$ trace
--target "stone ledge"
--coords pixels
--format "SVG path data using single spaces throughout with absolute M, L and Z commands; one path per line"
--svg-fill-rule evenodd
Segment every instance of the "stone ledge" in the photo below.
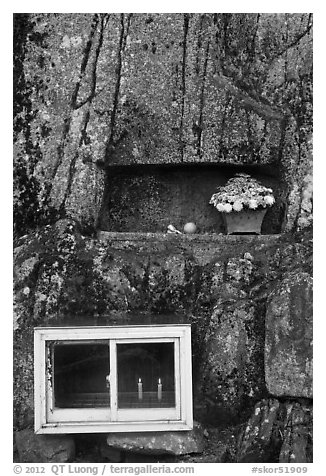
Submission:
M 271 235 L 230 235 L 209 233 L 201 234 L 186 234 L 154 233 L 150 232 L 146 233 L 142 232 L 120 232 L 98 231 L 97 235 L 97 239 L 101 241 L 138 241 L 161 242 L 182 242 L 186 243 L 197 242 L 207 242 L 230 243 L 242 242 L 249 243 L 254 242 L 259 243 L 276 242 L 284 235 L 277 234 Z
M 107 435 L 107 446 L 116 450 L 134 453 L 152 455 L 174 455 L 176 456 L 188 454 L 203 453 L 205 446 L 205 431 L 199 423 L 194 422 L 194 429 L 187 431 L 154 432 L 138 433 L 112 433 Z

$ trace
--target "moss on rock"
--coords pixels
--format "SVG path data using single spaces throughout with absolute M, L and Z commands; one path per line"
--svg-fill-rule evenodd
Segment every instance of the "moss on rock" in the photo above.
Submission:
M 117 322 L 119 313 L 134 313 L 187 315 L 192 324 L 195 414 L 204 419 L 208 417 L 218 425 L 244 419 L 257 400 L 266 394 L 263 365 L 266 303 L 271 289 L 286 276 L 287 264 L 291 261 L 293 271 L 301 269 L 309 270 L 309 236 L 298 235 L 295 242 L 291 236 L 275 237 L 208 237 L 157 235 L 126 234 L 124 238 L 119 234 L 108 234 L 108 241 L 100 241 L 81 235 L 78 223 L 65 219 L 18 240 L 15 252 L 15 292 L 16 310 L 15 333 L 15 396 L 16 422 L 18 429 L 30 425 L 33 412 L 32 392 L 33 382 L 33 326 L 51 325 L 51 321 L 60 317 L 78 325 L 78 317 L 85 316 L 92 320 L 104 319 L 107 324 Z M 291 362 L 286 361 L 288 376 L 292 373 Z M 288 379 L 281 384 L 288 385 Z

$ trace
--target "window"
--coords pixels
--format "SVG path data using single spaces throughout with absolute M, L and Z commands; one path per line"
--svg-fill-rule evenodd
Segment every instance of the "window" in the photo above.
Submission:
M 62 327 L 50 327 L 36 328 L 34 333 L 35 357 L 35 433 L 67 433 L 186 430 L 192 428 L 191 325 L 149 325 L 112 327 L 108 326 Z

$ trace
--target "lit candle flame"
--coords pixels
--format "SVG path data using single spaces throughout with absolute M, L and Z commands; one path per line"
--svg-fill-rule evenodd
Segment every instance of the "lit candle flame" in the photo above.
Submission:
M 143 385 L 141 379 L 142 378 L 139 378 L 138 383 L 138 399 L 141 400 L 142 400 L 143 396 Z

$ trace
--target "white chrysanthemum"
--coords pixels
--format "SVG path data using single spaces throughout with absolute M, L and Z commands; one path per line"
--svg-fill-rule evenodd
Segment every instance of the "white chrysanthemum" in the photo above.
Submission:
M 273 205 L 273 204 L 275 201 L 274 197 L 270 195 L 268 195 L 264 197 L 264 200 L 267 205 Z
M 250 209 L 256 209 L 258 206 L 258 204 L 256 200 L 253 199 L 249 200 L 249 201 L 248 205 Z
M 242 210 L 243 208 L 243 206 L 241 202 L 239 201 L 235 201 L 233 205 L 233 210 L 237 211 L 238 212 Z
M 220 212 L 224 212 L 225 211 L 224 208 L 224 204 L 221 203 L 217 203 L 216 205 L 216 209 Z
M 232 211 L 232 206 L 228 203 L 227 202 L 224 206 L 224 211 L 228 213 Z
M 256 180 L 245 174 L 237 174 L 229 180 L 225 186 L 219 186 L 211 198 L 210 203 L 216 207 L 218 211 L 228 213 L 232 211 L 240 212 L 244 206 L 254 210 L 261 207 L 265 208 L 272 205 L 275 202 L 272 189 L 265 187 Z

